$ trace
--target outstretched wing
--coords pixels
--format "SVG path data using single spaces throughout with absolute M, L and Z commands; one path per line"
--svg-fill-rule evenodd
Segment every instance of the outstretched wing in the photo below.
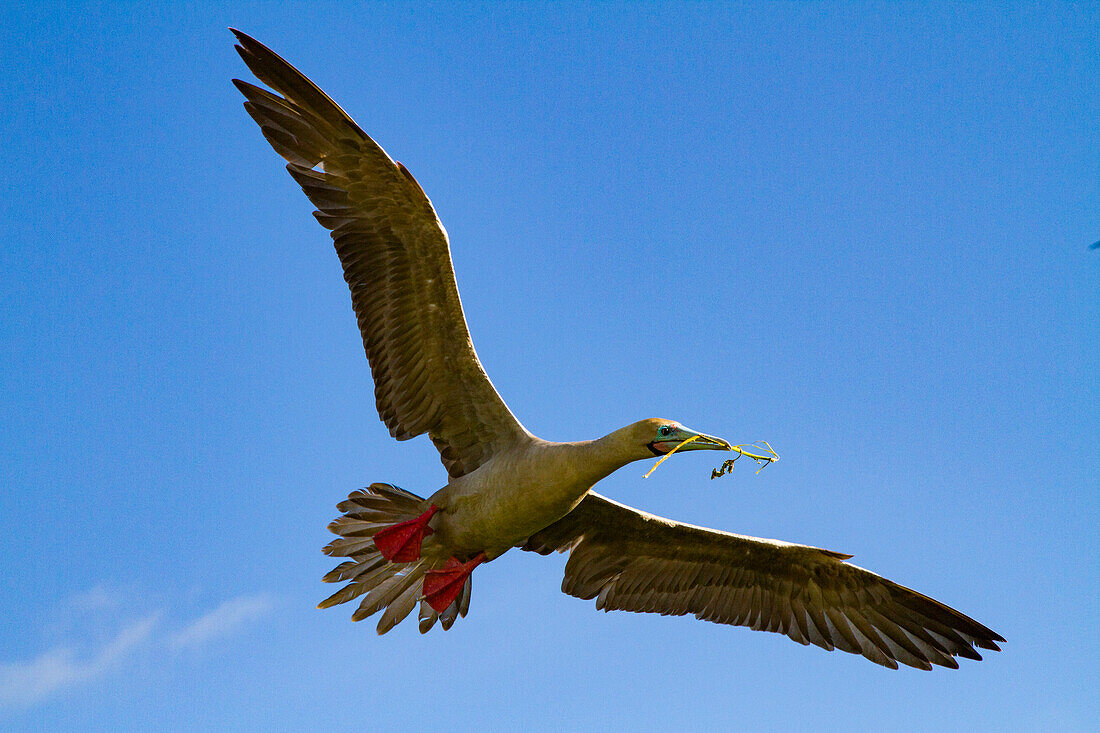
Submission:
M 899 663 L 927 670 L 934 664 L 957 669 L 954 656 L 981 659 L 974 646 L 997 651 L 1003 638 L 976 621 L 932 599 L 844 561 L 849 555 L 781 541 L 749 537 L 678 523 L 631 508 L 590 492 L 569 515 L 529 538 L 522 548 L 542 554 L 570 550 L 562 592 L 584 599 L 596 598 L 596 608 L 677 615 L 692 613 L 699 619 L 785 634 L 797 642 L 859 654 L 876 663 L 896 669 Z
M 237 30 L 238 51 L 254 75 L 278 95 L 237 79 L 234 83 L 247 99 L 245 107 L 274 149 L 288 161 L 287 169 L 317 208 L 314 217 L 331 232 L 350 292 L 374 380 L 378 413 L 393 437 L 401 441 L 428 432 L 452 477 L 473 471 L 497 450 L 528 435 L 491 384 L 473 348 L 457 290 L 447 235 L 425 193 L 407 170 L 392 160 L 343 110 L 305 76 L 265 46 Z

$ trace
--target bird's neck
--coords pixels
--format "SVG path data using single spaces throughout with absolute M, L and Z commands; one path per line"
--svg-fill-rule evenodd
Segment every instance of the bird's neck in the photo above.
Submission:
M 617 431 L 599 439 L 568 444 L 571 462 L 578 478 L 582 478 L 590 486 L 627 464 L 646 457 L 638 454 L 637 448 L 622 431 Z

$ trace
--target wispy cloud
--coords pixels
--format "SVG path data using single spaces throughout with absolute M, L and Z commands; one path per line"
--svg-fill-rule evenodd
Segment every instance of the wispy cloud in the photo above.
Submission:
M 115 589 L 99 584 L 88 590 L 73 596 L 68 603 L 75 609 L 81 611 L 93 611 L 116 607 L 122 604 L 123 594 Z
M 230 599 L 171 633 L 160 630 L 161 613 L 152 613 L 126 625 L 115 635 L 95 643 L 60 643 L 31 659 L 0 663 L 0 714 L 10 709 L 26 707 L 63 694 L 68 690 L 123 667 L 137 655 L 171 657 L 172 650 L 200 646 L 209 641 L 227 636 L 268 614 L 276 606 L 273 597 L 267 594 L 251 594 Z M 61 607 L 62 622 L 50 622 L 46 626 L 53 638 L 96 637 L 95 628 L 110 627 L 109 617 L 116 615 L 118 608 L 134 606 L 134 599 L 119 591 L 102 585 L 70 597 Z M 77 633 L 83 628 L 88 634 Z
M 88 658 L 80 659 L 71 647 L 57 646 L 29 661 L 0 664 L 0 711 L 11 707 L 31 705 L 64 689 L 89 680 L 120 666 L 134 651 L 151 637 L 160 615 L 152 614 L 129 625 Z
M 273 598 L 266 594 L 240 596 L 229 600 L 186 626 L 171 637 L 170 644 L 176 648 L 199 645 L 210 640 L 230 634 L 242 626 L 267 614 L 274 606 Z

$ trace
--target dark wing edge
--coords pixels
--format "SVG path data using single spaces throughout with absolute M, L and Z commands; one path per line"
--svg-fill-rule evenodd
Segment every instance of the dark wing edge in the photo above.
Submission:
M 334 101 L 304 75 L 264 45 L 241 32 L 231 29 L 238 39 L 237 51 L 255 76 L 278 94 L 239 80 L 233 82 L 246 98 L 245 106 L 269 143 L 288 162 L 287 169 L 316 207 L 315 217 L 331 234 L 343 268 L 374 379 L 377 411 L 393 437 L 402 441 L 428 432 L 451 476 L 467 474 L 505 446 L 529 436 L 494 389 L 474 350 L 460 301 L 445 231 L 423 189 L 403 166 L 393 161 Z
M 522 549 L 543 554 L 569 551 L 562 592 L 586 600 L 595 598 L 597 609 L 695 616 L 702 620 L 785 634 L 796 642 L 859 654 L 880 665 L 896 669 L 899 663 L 928 671 L 934 665 L 957 668 L 956 656 L 981 660 L 976 648 L 998 651 L 1003 638 L 980 623 L 931 598 L 844 561 L 851 556 L 808 546 L 738 535 L 680 523 L 644 513 L 590 492 L 570 514 L 529 538 Z

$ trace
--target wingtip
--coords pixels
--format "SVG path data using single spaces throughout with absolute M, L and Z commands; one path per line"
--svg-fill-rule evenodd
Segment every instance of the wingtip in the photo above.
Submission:
M 937 665 L 948 669 L 959 669 L 960 666 L 957 660 L 952 656 L 946 656 L 945 659 L 936 662 Z M 933 668 L 930 663 L 927 668 L 921 668 L 931 672 Z
M 234 47 L 243 60 L 248 64 L 250 58 L 266 53 L 273 54 L 266 46 L 249 35 L 237 29 L 230 27 L 229 29 L 237 39 L 237 43 Z

